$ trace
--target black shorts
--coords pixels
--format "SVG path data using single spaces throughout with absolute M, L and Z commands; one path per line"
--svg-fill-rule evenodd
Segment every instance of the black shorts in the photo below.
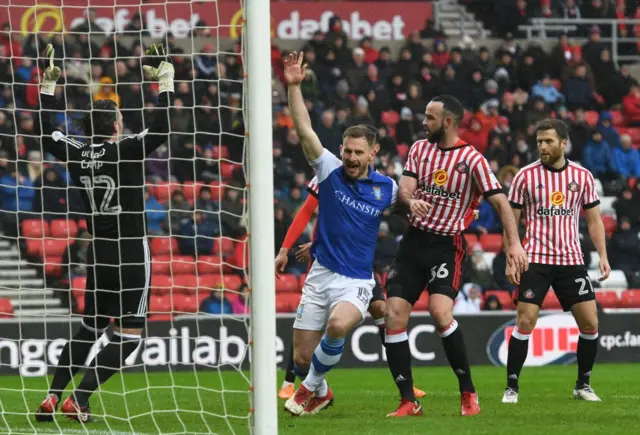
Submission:
M 149 246 L 146 239 L 131 239 L 118 241 L 95 240 L 89 245 L 87 255 L 87 282 L 85 296 L 85 306 L 83 322 L 87 327 L 99 330 L 105 330 L 112 317 L 117 326 L 124 328 L 144 328 L 150 300 L 151 260 Z
M 431 294 L 443 294 L 455 300 L 459 290 L 466 256 L 466 243 L 462 235 L 448 236 L 443 236 L 410 227 L 403 237 L 399 247 L 397 255 L 392 264 L 387 279 L 387 297 L 399 297 L 406 300 L 413 305 L 425 289 Z
M 522 274 L 519 286 L 514 294 L 514 302 L 523 302 L 535 304 L 541 306 L 550 287 L 554 289 L 564 311 L 569 311 L 574 304 L 581 302 L 595 300 L 595 293 L 586 269 L 584 265 L 577 265 L 567 266 L 530 263 L 527 271 Z
M 385 297 L 383 289 L 377 279 L 376 278 L 376 283 L 373 289 L 372 293 L 372 297 L 370 301 L 370 305 L 371 304 L 378 301 L 385 301 Z

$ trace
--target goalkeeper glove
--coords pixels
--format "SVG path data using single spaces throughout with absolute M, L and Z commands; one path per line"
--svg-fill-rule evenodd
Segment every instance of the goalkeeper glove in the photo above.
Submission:
M 45 68 L 40 92 L 46 95 L 53 96 L 55 93 L 56 81 L 60 78 L 61 74 L 61 69 L 57 66 L 54 65 L 54 55 L 55 51 L 52 44 L 48 44 L 46 48 L 46 55 L 49 59 L 49 65 Z
M 143 69 L 148 78 L 152 80 L 157 80 L 159 83 L 159 92 L 174 92 L 174 80 L 175 72 L 174 67 L 168 60 L 159 62 L 161 63 L 156 67 L 149 65 L 144 65 Z M 146 51 L 146 55 L 151 56 L 166 56 L 162 44 L 153 44 Z

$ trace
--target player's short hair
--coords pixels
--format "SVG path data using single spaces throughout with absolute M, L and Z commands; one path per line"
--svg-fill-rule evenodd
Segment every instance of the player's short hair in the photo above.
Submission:
M 347 128 L 343 134 L 343 141 L 348 138 L 364 138 L 367 142 L 370 147 L 374 146 L 377 142 L 377 132 L 372 126 L 368 126 L 363 124 L 359 124 Z
M 441 95 L 435 97 L 430 101 L 435 102 L 439 102 L 443 104 L 443 109 L 445 113 L 453 118 L 454 122 L 454 126 L 458 126 L 462 120 L 464 116 L 464 108 L 459 100 L 453 96 L 449 95 Z
M 82 122 L 83 135 L 95 142 L 99 142 L 107 140 L 114 135 L 114 130 L 113 125 L 118 121 L 118 108 L 116 103 L 111 100 L 98 100 L 93 103 L 90 111 L 82 118 Z
M 564 121 L 557 119 L 544 119 L 537 124 L 535 130 L 536 134 L 541 131 L 554 130 L 559 138 L 561 142 L 568 139 L 569 133 L 569 129 L 567 125 Z

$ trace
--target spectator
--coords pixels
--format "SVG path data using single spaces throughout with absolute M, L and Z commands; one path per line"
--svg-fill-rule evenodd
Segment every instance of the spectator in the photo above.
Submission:
M 468 274 L 463 281 L 473 283 L 484 289 L 487 289 L 495 287 L 494 280 L 491 273 L 491 268 L 485 259 L 483 251 L 479 246 L 474 247 L 469 260 L 469 267 L 465 268 Z
M 542 79 L 537 84 L 533 86 L 531 92 L 534 97 L 536 96 L 542 98 L 545 103 L 549 105 L 553 106 L 564 103 L 565 99 L 564 95 L 556 88 L 552 82 L 549 74 L 544 74 Z
M 67 197 L 68 193 L 66 189 L 67 185 L 54 169 L 50 168 L 44 170 L 42 178 L 36 182 L 35 186 L 36 192 L 34 199 L 33 210 L 34 213 L 40 213 L 43 218 L 47 221 L 64 218 L 65 214 L 69 212 L 68 201 Z
M 613 156 L 617 172 L 624 178 L 635 177 L 640 177 L 640 155 L 637 150 L 632 147 L 632 142 L 631 137 L 627 135 L 623 135 L 621 138 L 621 146 L 613 149 Z
M 453 314 L 475 314 L 481 312 L 481 305 L 482 301 L 480 297 L 481 289 L 476 285 L 472 283 L 463 284 L 462 290 L 456 298 L 454 307 L 453 308 Z
M 389 47 L 386 46 L 381 48 L 378 59 L 374 63 L 378 69 L 378 73 L 381 79 L 385 84 L 389 80 L 392 74 L 394 65 L 391 59 L 391 55 Z
M 569 110 L 575 110 L 579 108 L 591 109 L 593 106 L 593 91 L 589 81 L 587 78 L 587 68 L 583 65 L 578 65 L 572 77 L 567 80 L 563 87 L 564 92 Z
M 631 87 L 629 92 L 623 99 L 623 111 L 627 124 L 631 126 L 640 127 L 640 87 L 636 84 Z
M 485 298 L 484 309 L 486 311 L 501 311 L 503 308 L 501 303 L 497 296 L 493 295 L 490 295 Z
M 398 244 L 394 237 L 390 233 L 390 229 L 389 225 L 386 221 L 382 221 L 379 228 L 374 264 L 376 272 L 381 273 L 388 272 L 397 251 Z
M 351 89 L 358 89 L 363 80 L 367 75 L 367 65 L 364 60 L 364 49 L 358 47 L 353 50 L 352 55 L 351 64 L 347 67 L 346 77 L 349 83 Z
M 495 71 L 496 68 L 495 63 L 491 57 L 489 51 L 487 47 L 484 46 L 479 48 L 479 58 L 478 63 L 479 67 L 482 71 L 484 77 L 491 77 Z
M 179 234 L 183 219 L 184 221 L 192 218 L 192 207 L 186 199 L 182 191 L 178 190 L 173 192 L 170 200 L 169 225 L 172 235 Z
M 220 211 L 219 207 L 219 203 L 217 202 L 217 198 L 212 198 L 212 194 L 210 186 L 203 186 L 199 192 L 198 198 L 196 201 L 195 210 L 204 212 L 206 218 L 209 219 L 217 218 L 216 214 Z
M 232 183 L 225 188 L 225 198 L 222 203 L 220 208 L 225 211 L 221 216 L 221 221 L 222 225 L 221 232 L 226 236 L 240 238 L 245 232 L 243 221 L 244 207 L 241 201 L 241 191 L 237 184 Z M 281 247 L 281 243 L 276 245 Z
M 604 49 L 604 45 L 601 41 L 601 32 L 600 28 L 595 24 L 591 29 L 589 39 L 587 43 L 582 46 L 582 55 L 585 60 L 592 68 L 596 65 L 600 58 L 600 52 Z
M 168 215 L 164 206 L 152 195 L 151 191 L 147 188 L 145 191 L 145 214 L 147 226 L 147 234 L 152 235 L 163 235 L 165 232 L 163 227 L 167 221 Z
M 367 64 L 372 64 L 378 60 L 379 54 L 377 49 L 373 46 L 371 37 L 363 37 L 360 43 L 360 47 L 364 52 L 364 62 Z
M 597 178 L 611 179 L 615 178 L 616 170 L 615 162 L 609 144 L 603 140 L 601 133 L 597 130 L 592 131 L 592 139 L 585 147 L 581 163 L 586 168 Z
M 32 183 L 29 178 L 22 175 L 14 167 L 5 176 L 0 179 L 0 187 L 2 210 L 12 212 L 28 212 L 32 211 L 33 203 L 36 191 Z
M 323 146 L 335 155 L 339 155 L 339 147 L 342 142 L 342 135 L 335 123 L 335 113 L 331 110 L 324 110 L 322 113 L 319 125 L 315 129 L 319 139 Z
M 576 0 L 564 0 L 564 3 L 561 8 L 561 16 L 566 19 L 581 19 L 581 13 L 579 8 L 577 4 L 576 5 Z
M 569 124 L 570 128 L 570 134 L 571 150 L 569 154 L 569 159 L 581 162 L 583 157 L 583 153 L 584 149 L 591 137 L 591 128 L 586 121 L 586 113 L 584 109 L 579 109 L 574 112 L 575 120 Z
M 224 291 L 222 286 L 216 286 L 215 290 L 212 290 L 209 296 L 201 302 L 200 307 L 200 312 L 216 315 L 229 314 L 233 314 L 233 306 L 229 301 L 224 295 Z
M 466 129 L 461 133 L 460 138 L 466 142 L 474 146 L 480 153 L 484 153 L 488 145 L 488 135 L 487 130 L 483 129 L 482 124 L 480 120 L 476 115 L 470 120 L 469 129 Z
M 481 200 L 478 207 L 479 213 L 479 218 L 472 221 L 468 228 L 469 232 L 475 233 L 481 235 L 489 233 L 502 233 L 502 227 L 496 212 L 490 202 L 483 200 Z
M 618 132 L 613 126 L 612 121 L 613 117 L 609 111 L 602 111 L 599 116 L 598 123 L 596 127 L 601 134 L 604 141 L 608 143 L 612 150 L 616 149 L 621 147 L 621 143 L 620 136 Z
M 103 100 L 110 100 L 116 103 L 116 105 L 120 106 L 120 96 L 116 94 L 113 84 L 113 80 L 109 77 L 104 76 L 100 80 L 101 85 L 99 90 L 93 97 L 94 101 Z
M 627 186 L 619 195 L 618 199 L 616 199 L 613 205 L 618 221 L 624 218 L 628 218 L 632 226 L 637 229 L 640 225 L 640 189 L 637 188 L 632 190 Z
M 612 269 L 622 270 L 629 282 L 636 272 L 640 271 L 640 245 L 638 242 L 637 231 L 633 230 L 629 219 L 623 216 L 618 223 L 618 228 L 611 238 L 609 251 L 611 256 L 611 265 Z
M 213 251 L 213 244 L 214 238 L 220 235 L 219 230 L 213 220 L 207 219 L 204 213 L 200 211 L 194 211 L 192 219 L 182 219 L 180 230 L 179 246 L 181 254 L 194 256 L 211 255 Z
M 233 314 L 238 315 L 243 315 L 249 313 L 249 307 L 246 299 L 250 296 L 249 288 L 247 284 L 242 284 L 238 290 L 238 294 L 231 304 L 232 306 L 232 310 Z

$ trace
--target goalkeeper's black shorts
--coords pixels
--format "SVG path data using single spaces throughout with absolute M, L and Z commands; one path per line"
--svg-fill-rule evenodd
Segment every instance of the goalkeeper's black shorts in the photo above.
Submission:
M 94 240 L 89 246 L 87 254 L 87 280 L 83 323 L 88 327 L 102 330 L 106 328 L 112 317 L 117 326 L 124 328 L 143 328 L 147 315 L 150 297 L 151 261 L 149 246 L 147 240 L 143 238 L 114 241 L 108 240 Z

